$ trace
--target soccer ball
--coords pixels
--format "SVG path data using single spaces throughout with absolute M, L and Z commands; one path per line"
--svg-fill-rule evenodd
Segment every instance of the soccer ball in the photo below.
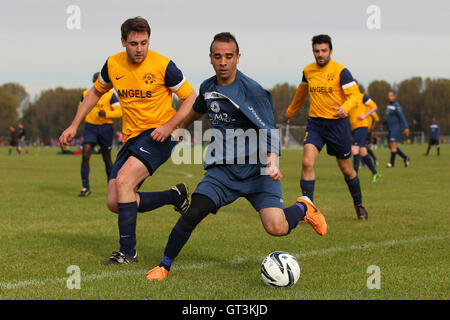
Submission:
M 264 283 L 270 286 L 279 287 L 288 287 L 294 285 L 298 280 L 300 276 L 300 267 L 296 258 L 292 255 L 286 252 L 280 251 L 276 251 L 269 254 L 263 261 L 261 267 L 261 275 Z

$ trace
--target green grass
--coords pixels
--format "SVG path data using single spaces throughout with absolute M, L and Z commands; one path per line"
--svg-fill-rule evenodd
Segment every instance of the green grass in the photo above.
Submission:
M 93 155 L 91 159 L 91 195 L 86 198 L 77 198 L 80 187 L 80 155 L 57 155 L 57 149 L 32 149 L 29 155 L 8 155 L 8 148 L 0 148 L 0 299 L 270 299 L 448 299 L 450 290 L 450 229 L 449 225 L 450 203 L 450 146 L 442 145 L 440 157 L 435 156 L 435 149 L 429 157 L 423 156 L 426 145 L 409 145 L 402 148 L 412 159 L 410 167 L 404 168 L 401 159 L 397 158 L 397 168 L 385 169 L 390 152 L 384 148 L 375 150 L 380 160 L 381 180 L 372 185 L 368 168 L 359 170 L 364 203 L 369 212 L 369 221 L 357 220 L 347 187 L 334 159 L 321 152 L 316 168 L 315 202 L 327 219 L 329 231 L 325 237 L 318 237 L 309 225 L 302 223 L 287 237 L 273 237 L 264 232 L 258 215 L 245 199 L 240 199 L 204 220 L 195 231 L 175 262 L 168 279 L 163 282 L 148 282 L 145 277 L 146 270 L 160 262 L 169 233 L 179 217 L 170 205 L 138 216 L 137 233 L 139 263 L 121 267 L 106 267 L 101 264 L 118 246 L 117 216 L 106 209 L 106 176 L 101 156 Z M 302 273 L 298 283 L 289 289 L 274 289 L 263 284 L 259 269 L 263 257 L 275 249 L 287 251 L 298 256 Z M 186 182 L 193 191 L 205 172 L 200 164 L 176 166 L 169 161 L 143 185 L 142 190 L 149 191 L 164 190 L 181 181 Z M 285 204 L 290 205 L 300 193 L 299 184 L 301 150 L 284 150 L 280 164 L 284 177 L 282 181 Z M 81 289 L 68 290 L 66 269 L 71 265 L 79 266 L 82 274 Z M 377 265 L 381 272 L 381 289 L 367 289 L 367 267 Z

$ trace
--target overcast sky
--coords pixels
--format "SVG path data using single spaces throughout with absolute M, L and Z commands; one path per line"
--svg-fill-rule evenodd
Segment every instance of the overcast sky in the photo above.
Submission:
M 201 81 L 214 74 L 209 61 L 209 45 L 215 33 L 229 30 L 237 37 L 241 51 L 239 69 L 268 88 L 285 81 L 296 86 L 301 79 L 301 72 L 304 66 L 314 61 L 311 49 L 311 37 L 324 32 L 332 37 L 334 49 L 333 59 L 348 67 L 354 77 L 366 86 L 373 80 L 383 79 L 393 83 L 415 76 L 435 78 L 443 77 L 450 78 L 450 1 L 363 0 L 321 1 L 277 0 L 229 0 L 225 1 L 201 0 L 181 1 L 145 0 L 99 0 L 95 1 L 77 0 L 14 0 L 2 0 L 0 15 L 0 83 L 15 82 L 22 84 L 33 97 L 44 89 L 60 86 L 68 88 L 90 88 L 93 73 L 100 70 L 107 57 L 123 50 L 120 41 L 120 26 L 127 18 L 140 15 L 149 21 L 152 31 L 150 48 L 174 60 L 197 91 Z M 79 29 L 67 27 L 67 22 L 74 22 L 74 11 L 68 12 L 68 8 L 74 4 L 80 9 Z M 379 15 L 374 11 L 366 11 L 373 5 L 379 9 Z M 370 29 L 367 24 L 368 20 L 372 23 Z M 379 29 L 374 28 L 379 21 Z

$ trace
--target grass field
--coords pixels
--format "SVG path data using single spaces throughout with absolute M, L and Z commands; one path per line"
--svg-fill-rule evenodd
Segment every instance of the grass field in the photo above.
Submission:
M 174 299 L 178 300 L 193 299 L 282 299 L 399 299 L 403 300 L 430 299 L 448 299 L 450 295 L 450 145 L 442 145 L 440 158 L 436 156 L 434 148 L 428 157 L 423 156 L 426 145 L 409 145 L 402 148 L 413 159 L 407 169 L 397 157 L 397 168 L 385 169 L 390 152 L 384 148 L 375 151 L 380 160 L 381 180 L 372 185 L 368 168 L 359 170 L 364 203 L 369 212 L 369 221 L 357 220 L 348 190 L 334 159 L 321 152 L 316 169 L 315 203 L 325 215 L 329 226 L 328 234 L 321 238 L 303 221 L 288 237 L 272 237 L 265 233 L 258 215 L 245 199 L 240 199 L 204 220 L 194 232 L 174 264 L 167 280 L 163 282 L 150 282 L 145 279 L 146 270 L 159 263 L 169 234 L 179 216 L 170 206 L 139 215 L 137 226 L 137 248 L 140 259 L 138 264 L 116 267 L 106 267 L 101 264 L 118 246 L 117 216 L 105 209 L 106 177 L 101 155 L 93 155 L 91 159 L 91 195 L 85 199 L 76 197 L 80 189 L 80 155 L 57 155 L 58 149 L 32 149 L 29 155 L 8 155 L 8 148 L 0 148 L 0 299 Z M 291 288 L 277 289 L 265 286 L 260 277 L 260 264 L 264 256 L 274 250 L 285 250 L 297 256 L 302 272 L 299 282 Z M 169 160 L 155 175 L 147 180 L 140 190 L 151 191 L 164 190 L 181 181 L 186 182 L 192 191 L 203 176 L 202 165 L 175 165 Z M 299 184 L 301 150 L 284 150 L 280 164 L 284 177 L 282 181 L 285 204 L 290 205 L 300 193 Z M 70 290 L 67 286 L 67 267 L 77 265 L 81 271 L 81 288 Z M 380 289 L 369 289 L 367 267 L 377 265 L 380 271 Z

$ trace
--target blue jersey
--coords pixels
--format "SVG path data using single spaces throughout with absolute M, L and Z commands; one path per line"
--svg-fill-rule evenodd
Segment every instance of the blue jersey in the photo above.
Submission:
M 205 170 L 212 166 L 222 164 L 231 165 L 238 171 L 245 169 L 241 166 L 234 166 L 245 164 L 265 166 L 264 158 L 270 152 L 280 153 L 279 139 L 273 116 L 273 104 L 271 95 L 253 80 L 238 71 L 236 79 L 232 84 L 225 86 L 216 86 L 215 81 L 215 76 L 202 83 L 199 94 L 193 106 L 194 111 L 201 113 L 207 113 L 211 123 L 211 142 L 205 154 Z M 247 175 L 242 171 L 243 176 Z
M 404 115 L 402 111 L 402 109 L 401 105 L 397 102 L 393 102 L 388 105 L 386 111 L 385 119 L 385 123 L 387 126 L 389 131 L 397 130 L 401 130 L 403 128 L 408 128 L 408 124 Z
M 439 139 L 440 135 L 440 128 L 438 124 L 437 123 L 435 124 L 431 124 L 430 127 L 430 139 Z

